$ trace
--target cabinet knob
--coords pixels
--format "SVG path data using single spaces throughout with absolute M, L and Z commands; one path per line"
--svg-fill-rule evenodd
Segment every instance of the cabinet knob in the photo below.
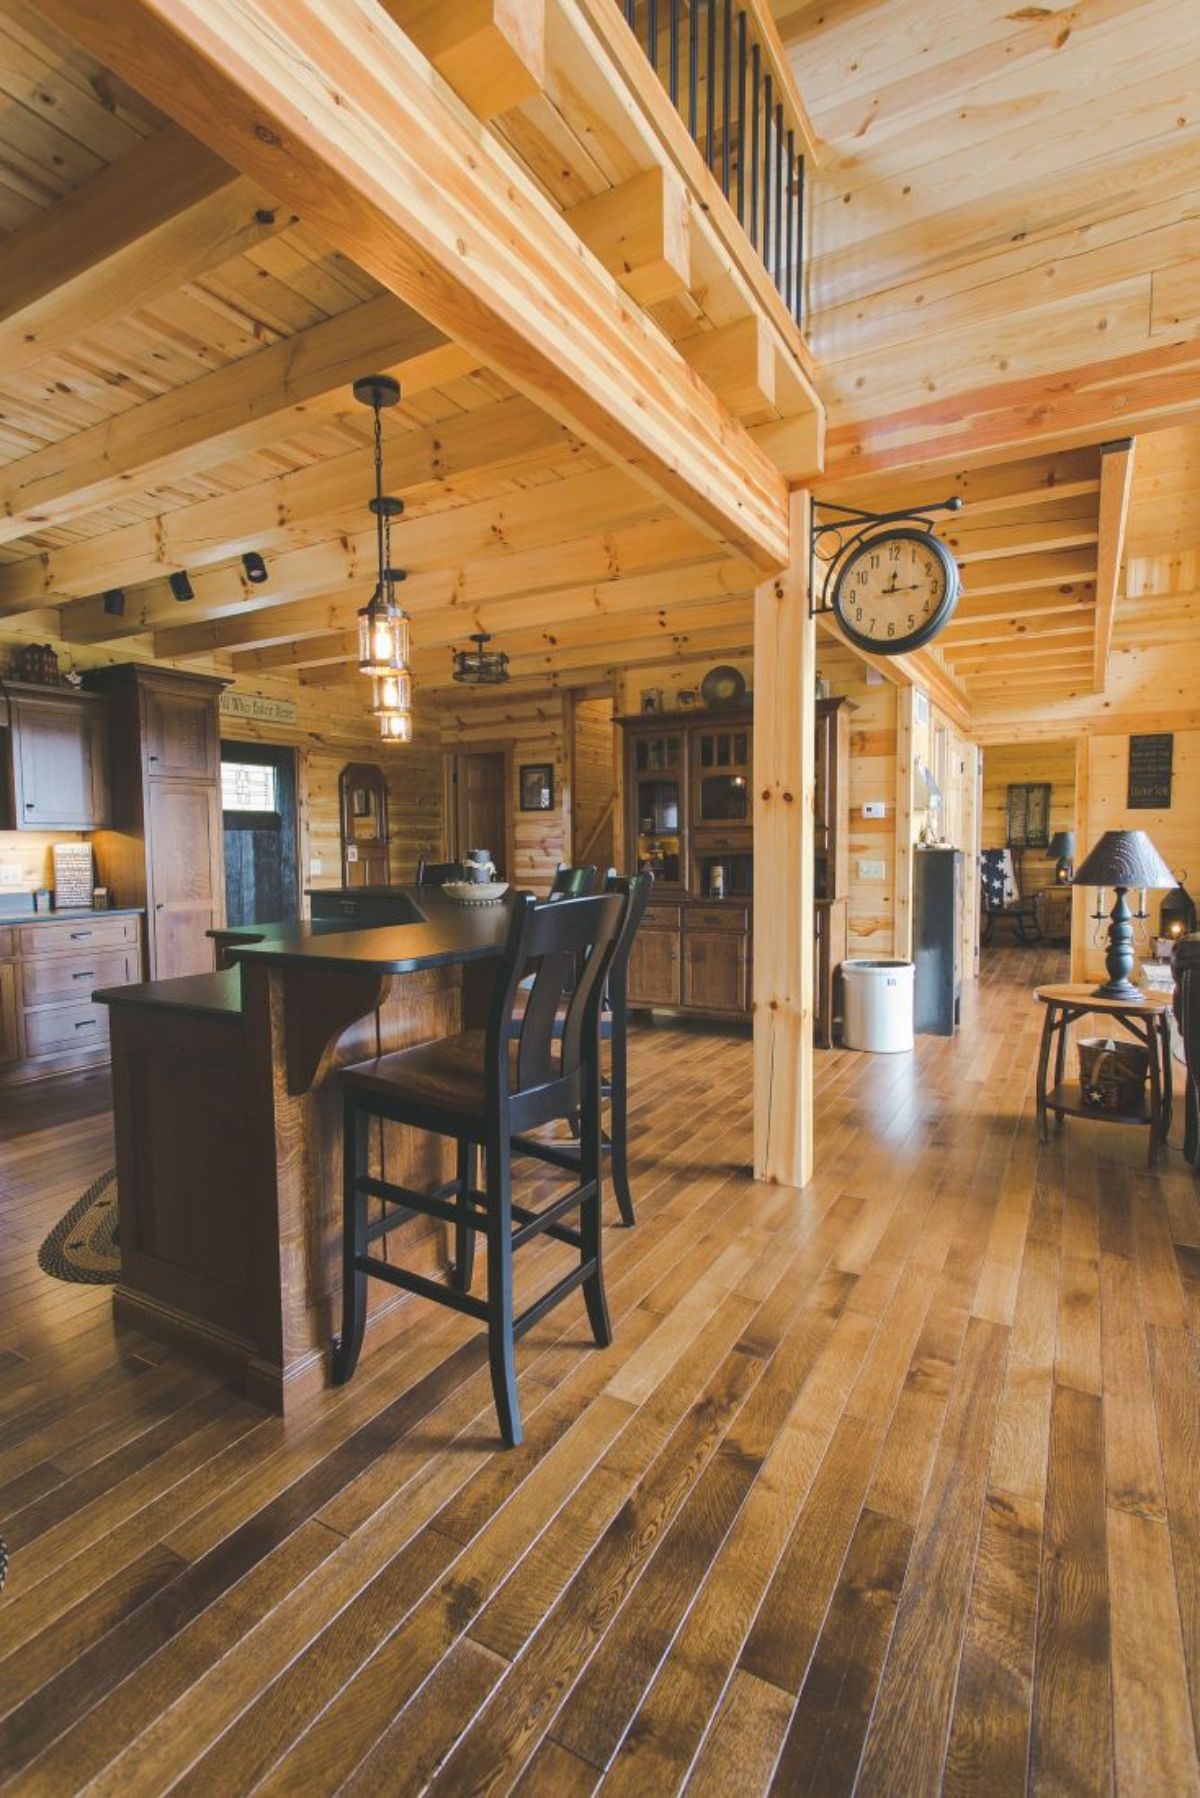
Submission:
M 156 911 L 160 911 L 164 909 L 165 902 L 158 902 L 155 907 Z
M 35 801 L 25 801 L 25 810 L 31 810 L 35 808 Z

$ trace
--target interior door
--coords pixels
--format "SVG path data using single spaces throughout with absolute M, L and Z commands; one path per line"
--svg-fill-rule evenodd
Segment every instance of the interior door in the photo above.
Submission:
M 506 857 L 507 826 L 506 783 L 506 757 L 503 751 L 489 752 L 461 752 L 455 758 L 454 772 L 456 823 L 456 853 L 462 855 L 472 848 L 482 847 L 488 850 L 501 878 L 507 878 Z
M 299 875 L 297 850 L 295 752 L 285 747 L 223 741 L 221 747 L 222 814 L 225 879 L 226 919 L 228 926 L 295 921 L 299 915 Z
M 148 782 L 147 838 L 151 852 L 150 900 L 155 979 L 213 971 L 215 950 L 206 933 L 223 923 L 221 880 L 221 818 L 216 784 L 166 779 Z

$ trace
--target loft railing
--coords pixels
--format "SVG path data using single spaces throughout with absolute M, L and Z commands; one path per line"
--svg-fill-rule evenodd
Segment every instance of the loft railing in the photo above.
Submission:
M 756 0 L 622 0 L 624 15 L 653 68 L 797 324 L 802 321 L 806 120 L 802 117 L 782 53 Z

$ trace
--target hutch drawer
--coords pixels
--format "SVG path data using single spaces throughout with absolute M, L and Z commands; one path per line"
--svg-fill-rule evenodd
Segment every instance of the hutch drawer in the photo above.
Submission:
M 99 912 L 93 919 L 85 918 L 47 922 L 22 926 L 17 930 L 18 952 L 22 957 L 38 957 L 136 945 L 138 938 L 138 920 L 136 916 L 107 917 Z
M 24 1020 L 26 1054 L 31 1057 L 66 1051 L 76 1051 L 107 1044 L 109 1033 L 107 1007 L 86 1003 L 48 1006 L 26 1012 Z
M 687 930 L 709 929 L 745 932 L 749 927 L 748 908 L 736 905 L 690 906 L 683 921 Z
M 89 951 L 67 955 L 26 959 L 21 964 L 23 1005 L 30 1007 L 88 997 L 95 988 L 135 983 L 139 977 L 136 951 L 132 949 L 106 949 L 96 954 Z

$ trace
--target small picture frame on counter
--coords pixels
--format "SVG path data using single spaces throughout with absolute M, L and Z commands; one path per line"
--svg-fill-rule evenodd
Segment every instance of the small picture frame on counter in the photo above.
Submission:
M 107 887 L 98 886 L 92 889 L 92 910 L 97 911 L 107 911 L 110 907 L 110 893 Z
M 33 895 L 33 908 L 36 913 L 48 913 L 52 910 L 53 896 L 50 888 L 43 887 L 36 890 Z

